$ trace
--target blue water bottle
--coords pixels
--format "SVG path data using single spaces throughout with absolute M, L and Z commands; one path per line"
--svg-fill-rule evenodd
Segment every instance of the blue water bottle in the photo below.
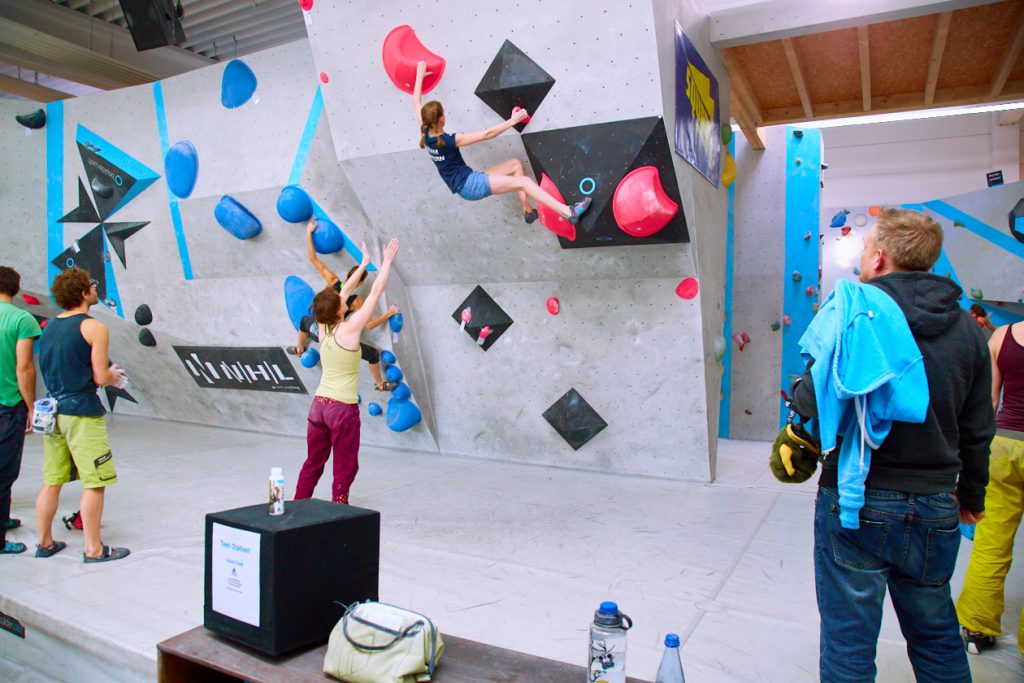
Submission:
M 655 679 L 655 683 L 685 683 L 685 678 L 682 667 L 679 648 L 680 644 L 679 636 L 675 634 L 667 634 L 665 640 L 665 651 Z

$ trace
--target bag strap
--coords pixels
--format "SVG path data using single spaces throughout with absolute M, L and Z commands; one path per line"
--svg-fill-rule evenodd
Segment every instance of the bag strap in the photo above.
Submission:
M 406 637 L 419 627 L 426 626 L 422 621 L 418 621 L 410 625 L 401 631 L 396 633 L 390 642 L 386 644 L 377 646 L 364 644 L 358 642 L 351 637 L 348 632 L 348 621 L 347 616 L 342 620 L 343 630 L 343 634 L 350 644 L 362 650 L 371 651 L 380 651 L 388 649 L 401 639 Z

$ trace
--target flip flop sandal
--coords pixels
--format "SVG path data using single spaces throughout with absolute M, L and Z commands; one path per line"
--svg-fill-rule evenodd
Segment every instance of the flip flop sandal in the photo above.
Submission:
M 19 554 L 25 552 L 27 548 L 25 544 L 21 543 L 11 542 L 7 541 L 0 550 L 0 554 Z
M 7 531 L 19 528 L 22 524 L 22 520 L 15 518 L 9 518 L 5 526 L 5 530 Z
M 96 557 L 88 557 L 83 551 L 83 559 L 84 563 L 96 563 L 114 561 L 122 559 L 126 557 L 131 553 L 130 549 L 126 548 L 111 547 L 104 544 L 102 554 Z
M 68 546 L 65 542 L 55 541 L 52 545 L 45 547 L 38 545 L 35 553 L 35 557 L 40 558 L 48 558 L 58 553 Z

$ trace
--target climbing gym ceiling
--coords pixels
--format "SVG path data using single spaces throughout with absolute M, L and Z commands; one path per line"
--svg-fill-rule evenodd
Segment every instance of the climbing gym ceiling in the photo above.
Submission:
M 744 25 L 755 22 L 763 7 L 734 8 L 711 15 L 716 27 L 716 45 L 721 49 L 733 88 L 732 114 L 749 139 L 757 142 L 756 127 L 843 117 L 1024 99 L 1024 0 L 1004 0 L 1000 2 L 865 2 L 847 17 L 840 9 L 814 19 L 815 9 L 803 14 L 804 21 L 787 22 L 781 17 L 763 17 L 758 29 L 744 32 Z M 884 11 L 860 17 L 853 15 L 884 5 Z M 766 3 L 786 6 L 794 3 Z
M 165 0 L 169 7 L 181 9 L 179 22 L 185 36 L 180 45 L 138 51 L 119 0 L 5 0 L 0 3 L 0 96 L 15 96 L 42 102 L 146 83 L 304 38 L 307 32 L 299 3 L 294 0 Z M 142 4 L 154 7 L 160 4 L 146 0 Z M 138 0 L 128 4 L 140 5 Z

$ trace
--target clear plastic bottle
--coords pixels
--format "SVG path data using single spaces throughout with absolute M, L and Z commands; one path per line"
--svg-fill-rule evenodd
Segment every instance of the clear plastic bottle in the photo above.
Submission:
M 665 640 L 665 651 L 655 679 L 655 683 L 685 683 L 685 678 L 681 662 L 680 651 L 680 640 L 678 635 L 674 634 L 667 634 Z
M 284 502 L 283 479 L 282 468 L 278 467 L 272 468 L 268 486 L 269 498 L 269 514 L 275 516 L 284 514 Z
M 632 626 L 632 621 L 628 616 L 620 612 L 615 602 L 602 602 L 594 616 L 594 620 L 590 627 L 587 683 L 626 683 L 626 633 Z

